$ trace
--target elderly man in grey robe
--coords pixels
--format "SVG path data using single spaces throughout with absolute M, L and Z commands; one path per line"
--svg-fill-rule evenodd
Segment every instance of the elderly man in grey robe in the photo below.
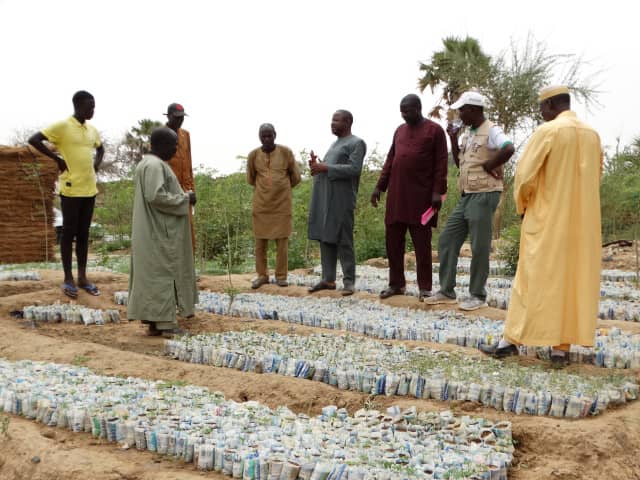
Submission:
M 145 155 L 136 168 L 132 235 L 132 245 L 128 305 L 128 320 L 140 320 L 148 325 L 148 334 L 152 336 L 180 333 L 176 317 L 176 309 L 183 316 L 188 318 L 194 315 L 194 308 L 197 301 L 197 293 L 189 218 L 189 210 L 196 200 L 195 193 L 183 191 L 175 175 L 167 163 L 175 154 L 177 146 L 177 135 L 171 129 L 164 127 L 153 131 L 151 138 L 151 154 Z
M 343 287 L 340 292 L 345 296 L 353 294 L 355 290 L 355 270 L 356 264 L 353 239 L 354 215 L 357 194 L 366 146 L 365 142 L 351 133 L 353 118 L 352 114 L 345 110 L 338 110 L 333 115 L 331 125 L 332 133 L 338 137 L 327 152 L 323 162 L 318 161 L 312 151 L 309 165 L 314 178 L 308 225 L 308 239 L 320 241 L 322 273 L 321 281 L 309 288 L 309 292 L 335 289 L 337 260 L 340 259 L 343 275 Z

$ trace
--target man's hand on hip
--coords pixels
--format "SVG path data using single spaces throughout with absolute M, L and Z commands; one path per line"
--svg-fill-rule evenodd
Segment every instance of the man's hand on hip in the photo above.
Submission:
M 57 164 L 60 171 L 61 172 L 63 172 L 68 169 L 66 163 L 63 158 L 58 156 L 55 161 L 56 161 Z

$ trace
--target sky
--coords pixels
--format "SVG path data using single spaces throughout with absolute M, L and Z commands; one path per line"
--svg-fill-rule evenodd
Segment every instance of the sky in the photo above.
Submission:
M 632 33 L 637 29 L 638 8 L 631 2 L 611 0 L 597 8 L 588 8 L 586 2 L 541 0 L 533 2 L 459 0 L 455 2 L 352 0 L 275 0 L 267 1 L 242 0 L 212 1 L 200 0 L 0 0 L 2 67 L 0 75 L 0 144 L 9 144 L 18 132 L 34 131 L 73 113 L 71 98 L 75 90 L 89 90 L 96 98 L 96 111 L 92 122 L 110 142 L 116 142 L 142 117 L 163 121 L 168 103 L 180 102 L 189 114 L 183 125 L 191 134 L 193 164 L 228 174 L 242 168 L 242 157 L 258 146 L 258 125 L 268 121 L 276 126 L 277 142 L 288 146 L 295 152 L 313 150 L 322 157 L 334 139 L 330 130 L 330 118 L 336 109 L 349 109 L 354 117 L 353 133 L 364 139 L 369 149 L 386 154 L 394 131 L 401 122 L 399 100 L 408 93 L 418 93 L 419 61 L 428 61 L 434 51 L 441 50 L 443 37 L 475 37 L 488 55 L 496 55 L 508 49 L 512 41 L 523 43 L 529 34 L 546 45 L 550 54 L 578 54 L 590 62 L 584 73 L 598 72 L 601 108 L 589 112 L 578 104 L 574 110 L 600 133 L 604 146 L 612 152 L 618 136 L 624 146 L 640 135 L 640 125 L 633 119 L 640 106 L 637 83 L 640 76 L 640 63 Z M 420 93 L 425 112 L 435 104 L 435 96 Z

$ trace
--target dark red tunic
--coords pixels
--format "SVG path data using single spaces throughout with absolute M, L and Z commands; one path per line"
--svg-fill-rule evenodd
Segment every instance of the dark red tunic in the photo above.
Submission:
M 400 223 L 415 225 L 420 223 L 421 215 L 431 204 L 432 191 L 445 195 L 447 188 L 447 166 L 448 158 L 446 138 L 443 128 L 433 121 L 426 119 L 417 126 L 410 126 L 406 123 L 398 127 L 394 135 L 393 141 L 376 187 L 387 192 L 385 219 L 386 224 Z M 434 216 L 429 225 L 436 226 L 437 216 Z

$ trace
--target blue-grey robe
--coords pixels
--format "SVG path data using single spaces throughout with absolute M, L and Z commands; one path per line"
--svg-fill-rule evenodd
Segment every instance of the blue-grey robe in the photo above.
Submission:
M 354 226 L 354 213 L 361 172 L 366 149 L 365 141 L 353 135 L 346 137 L 338 138 L 331 146 L 325 155 L 324 162 L 329 168 L 328 172 L 319 173 L 313 177 L 313 187 L 309 211 L 308 234 L 309 239 L 335 244 L 342 243 L 346 239 L 350 238 L 352 244 L 352 234 Z

